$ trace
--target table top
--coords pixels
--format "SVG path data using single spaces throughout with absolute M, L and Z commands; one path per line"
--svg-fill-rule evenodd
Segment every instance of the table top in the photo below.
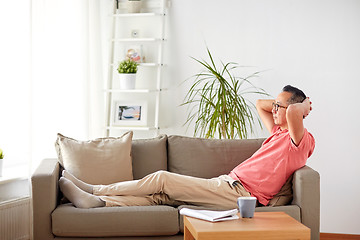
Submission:
M 210 222 L 190 217 L 185 217 L 184 219 L 186 226 L 195 238 L 207 235 L 215 236 L 216 235 L 223 236 L 227 235 L 231 236 L 236 234 L 243 235 L 247 233 L 251 234 L 256 232 L 257 234 L 261 233 L 264 235 L 281 234 L 286 235 L 293 234 L 298 236 L 303 234 L 306 235 L 310 235 L 310 229 L 305 226 L 290 216 L 283 212 L 255 212 L 253 218 L 242 218 L 235 220 L 216 222 Z

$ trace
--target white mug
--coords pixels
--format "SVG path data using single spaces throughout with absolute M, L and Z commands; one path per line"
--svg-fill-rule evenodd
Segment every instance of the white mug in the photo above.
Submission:
M 237 205 L 238 203 L 239 210 L 241 217 L 246 218 L 251 218 L 255 215 L 254 214 L 256 203 L 256 197 L 239 197 L 237 200 Z

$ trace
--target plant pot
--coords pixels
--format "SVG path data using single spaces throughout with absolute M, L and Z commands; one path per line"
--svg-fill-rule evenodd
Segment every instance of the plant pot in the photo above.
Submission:
M 128 13 L 140 13 L 142 5 L 142 1 L 132 1 L 128 0 L 127 5 L 127 9 Z
M 3 159 L 0 159 L 0 177 L 2 177 L 3 167 Z
M 137 74 L 119 74 L 120 88 L 121 89 L 125 89 L 123 90 L 130 89 L 135 89 L 136 75 Z

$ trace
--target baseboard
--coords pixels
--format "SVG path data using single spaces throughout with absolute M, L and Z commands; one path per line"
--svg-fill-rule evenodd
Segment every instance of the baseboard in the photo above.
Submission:
M 347 234 L 343 234 L 325 233 L 320 233 L 320 240 L 360 240 L 360 235 Z

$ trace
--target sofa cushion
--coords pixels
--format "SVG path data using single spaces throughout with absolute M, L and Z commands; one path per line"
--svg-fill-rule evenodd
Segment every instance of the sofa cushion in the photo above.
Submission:
M 205 178 L 210 178 L 219 176 L 223 174 L 227 174 L 236 166 L 248 158 L 258 149 L 259 149 L 264 139 L 228 140 L 196 138 L 180 136 L 168 136 L 168 165 L 169 171 L 181 174 Z
M 268 206 L 281 206 L 289 204 L 292 200 L 293 196 L 292 183 L 293 175 L 291 175 L 287 180 L 278 193 L 269 201 Z
M 76 208 L 70 204 L 64 204 L 57 207 L 52 214 L 52 231 L 55 236 L 70 237 L 100 237 L 123 236 L 134 236 L 173 235 L 179 233 L 179 217 L 177 209 L 169 206 L 149 206 L 117 207 L 109 207 L 86 209 Z
M 109 137 L 86 141 L 79 141 L 59 134 L 55 144 L 60 164 L 68 171 L 81 180 L 91 184 L 108 184 L 133 179 L 131 152 L 132 137 L 133 133 L 132 132 L 128 132 L 120 137 L 116 138 Z
M 149 139 L 141 139 L 133 140 L 132 145 L 132 159 L 133 171 L 134 179 L 139 179 L 151 173 L 155 172 L 159 170 L 167 170 L 167 135 L 161 135 L 157 137 Z

